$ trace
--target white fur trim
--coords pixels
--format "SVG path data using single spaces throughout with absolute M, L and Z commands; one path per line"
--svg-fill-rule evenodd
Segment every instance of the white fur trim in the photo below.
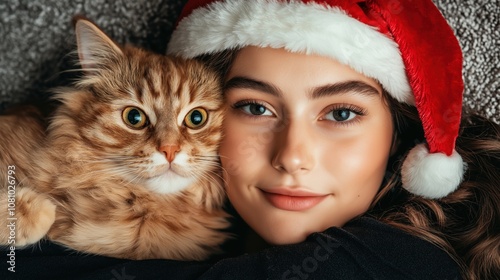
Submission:
M 456 190 L 463 178 L 466 167 L 461 157 L 455 150 L 451 156 L 440 153 L 430 154 L 426 144 L 419 144 L 410 151 L 402 166 L 402 179 L 403 187 L 413 194 L 428 198 L 435 199 L 444 197 Z
M 181 20 L 173 33 L 169 44 L 167 53 L 177 55 L 188 58 L 229 49 L 236 49 L 251 45 L 263 47 L 284 48 L 290 51 L 320 55 L 333 58 L 342 63 L 348 65 L 355 70 L 379 81 L 390 94 L 399 101 L 414 105 L 414 98 L 406 74 L 404 64 L 397 44 L 392 40 L 372 27 L 352 18 L 339 8 L 328 7 L 313 3 L 306 4 L 298 1 L 254 0 L 227 0 L 214 2 L 206 7 L 196 9 L 188 16 Z

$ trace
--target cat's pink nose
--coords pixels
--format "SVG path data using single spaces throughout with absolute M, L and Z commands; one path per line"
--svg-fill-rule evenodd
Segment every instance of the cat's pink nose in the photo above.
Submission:
M 180 151 L 180 146 L 178 145 L 164 145 L 159 148 L 160 153 L 161 152 L 164 152 L 167 159 L 170 163 L 174 160 L 176 153 Z

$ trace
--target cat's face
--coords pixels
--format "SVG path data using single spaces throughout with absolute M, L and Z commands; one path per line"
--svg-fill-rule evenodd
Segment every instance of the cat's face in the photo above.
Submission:
M 223 116 L 223 103 L 220 84 L 215 75 L 197 62 L 178 59 L 157 55 L 129 47 L 120 48 L 89 22 L 79 21 L 76 27 L 80 59 L 85 74 L 74 91 L 61 94 L 63 102 L 73 116 L 69 116 L 77 123 L 79 137 L 83 145 L 93 153 L 92 160 L 101 162 L 100 166 L 106 166 L 106 174 L 117 175 L 134 184 L 140 184 L 160 193 L 171 193 L 181 190 L 199 179 L 210 176 L 214 177 L 218 167 L 217 151 L 221 136 L 221 128 Z

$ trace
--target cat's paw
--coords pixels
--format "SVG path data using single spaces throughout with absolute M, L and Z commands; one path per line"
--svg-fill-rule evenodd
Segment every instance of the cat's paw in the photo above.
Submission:
M 37 242 L 45 236 L 51 227 L 55 220 L 56 212 L 56 205 L 45 195 L 36 192 L 28 188 L 19 188 L 16 193 L 15 208 L 12 210 L 16 219 L 3 219 L 7 222 L 7 226 L 2 229 L 0 235 L 0 243 L 5 244 L 13 245 L 16 247 L 23 247 Z M 6 214 L 10 217 L 12 212 Z M 13 239 L 15 243 L 12 242 Z

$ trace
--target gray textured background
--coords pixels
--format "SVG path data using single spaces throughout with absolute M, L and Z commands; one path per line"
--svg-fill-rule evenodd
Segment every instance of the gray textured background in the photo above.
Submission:
M 31 100 L 43 100 L 49 95 L 48 88 L 67 83 L 70 79 L 63 71 L 73 68 L 68 54 L 74 47 L 74 35 L 70 21 L 73 15 L 82 14 L 93 20 L 119 43 L 131 43 L 160 53 L 164 51 L 175 21 L 185 0 L 76 0 L 72 1 L 50 0 L 33 1 L 29 0 L 0 0 L 0 110 L 10 104 Z M 500 123 L 500 0 L 434 0 L 456 33 L 464 52 L 464 74 L 466 85 L 464 100 L 466 106 Z

